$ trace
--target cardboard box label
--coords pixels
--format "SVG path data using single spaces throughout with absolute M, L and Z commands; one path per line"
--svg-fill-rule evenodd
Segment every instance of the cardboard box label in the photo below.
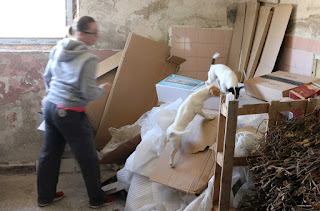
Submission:
M 205 83 L 206 82 L 190 78 L 185 77 L 178 75 L 173 74 L 171 75 L 160 82 L 157 84 L 160 85 L 172 87 L 184 89 L 191 90 L 195 90 L 203 86 Z
M 304 83 L 297 81 L 292 80 L 285 78 L 278 77 L 269 75 L 262 75 L 264 76 L 260 76 L 260 77 L 272 80 L 281 82 L 294 85 L 299 86 L 304 84 Z M 272 85 L 277 85 L 277 83 L 272 83 L 271 81 L 267 82 Z M 289 75 L 288 75 L 289 77 L 291 76 Z

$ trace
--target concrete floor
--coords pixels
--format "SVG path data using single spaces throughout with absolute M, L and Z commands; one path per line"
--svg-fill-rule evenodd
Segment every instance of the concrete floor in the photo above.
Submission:
M 66 197 L 44 208 L 38 207 L 37 202 L 37 197 L 36 174 L 34 173 L 32 174 L 28 174 L 0 175 L 0 211 L 7 210 L 26 210 L 24 211 L 33 210 L 78 210 L 94 210 L 88 207 L 88 198 L 84 182 L 81 173 L 61 173 L 59 178 L 58 191 L 63 191 Z M 123 211 L 125 206 L 125 197 L 117 195 L 117 199 L 111 204 L 105 207 L 99 208 L 99 210 L 118 211 Z

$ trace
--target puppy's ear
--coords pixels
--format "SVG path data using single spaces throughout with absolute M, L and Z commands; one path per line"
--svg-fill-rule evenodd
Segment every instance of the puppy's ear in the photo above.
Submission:
M 209 90 L 209 91 L 212 97 L 213 96 L 220 96 L 220 89 L 219 88 L 215 86 L 211 86 Z
M 241 87 L 235 87 L 236 91 L 236 94 L 235 95 L 237 100 L 239 98 L 240 92 L 241 89 L 245 87 L 243 86 Z

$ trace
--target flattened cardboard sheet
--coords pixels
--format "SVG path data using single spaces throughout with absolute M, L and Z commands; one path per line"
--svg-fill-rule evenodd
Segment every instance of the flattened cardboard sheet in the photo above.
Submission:
M 119 128 L 123 126 L 133 124 L 141 115 L 157 105 L 157 100 L 155 84 L 176 71 L 177 64 L 167 62 L 166 59 L 169 57 L 170 47 L 163 43 L 157 42 L 135 34 L 130 34 L 127 40 L 113 84 L 113 86 L 106 104 L 95 139 L 96 148 L 100 150 L 110 141 L 111 135 L 107 129 L 111 127 Z
M 258 64 L 265 41 L 269 27 L 270 25 L 273 12 L 271 11 L 272 7 L 264 6 L 260 7 L 260 8 L 258 20 L 252 48 L 248 65 L 246 73 L 246 79 L 248 79 L 252 78 L 254 74 Z
M 181 146 L 183 151 L 187 153 L 195 153 L 203 151 L 208 147 L 212 146 L 215 142 L 215 138 L 207 138 L 213 136 L 215 136 L 215 130 L 211 129 L 217 127 L 218 114 L 219 112 L 215 110 L 204 109 L 205 113 L 214 115 L 215 119 L 211 121 L 205 120 L 203 116 L 197 115 L 195 117 L 189 124 L 186 129 L 190 132 L 186 134 L 182 137 L 182 141 Z
M 247 2 L 245 21 L 243 36 L 243 38 L 241 50 L 240 62 L 239 75 L 244 76 L 242 71 L 246 71 L 248 64 L 249 59 L 252 46 L 252 44 L 255 32 L 259 9 L 260 3 L 255 2 L 257 1 Z M 240 82 L 242 82 L 244 78 L 245 77 L 241 77 Z
M 271 73 L 274 67 L 285 33 L 290 17 L 292 10 L 292 4 L 281 4 L 277 7 L 275 7 L 274 12 L 266 40 L 258 67 L 254 75 L 256 77 Z
M 239 3 L 237 6 L 237 11 L 235 23 L 234 26 L 231 47 L 227 64 L 228 68 L 229 67 L 235 72 L 237 73 L 238 78 L 240 78 L 239 69 L 240 56 L 243 37 L 244 23 L 245 19 L 246 7 L 246 3 Z
M 213 150 L 207 147 L 204 151 L 192 154 L 184 151 L 179 149 L 175 156 L 175 168 L 171 168 L 169 165 L 170 154 L 171 150 L 171 145 L 167 144 L 158 161 L 157 166 L 150 176 L 150 180 L 185 192 L 199 194 L 207 187 L 208 183 L 214 172 L 213 169 L 215 158 Z M 194 144 L 194 147 L 198 141 L 198 143 L 206 142 L 206 145 L 215 143 L 217 135 L 217 128 L 218 116 L 216 119 L 211 121 L 204 121 L 196 127 L 190 127 L 190 130 L 194 130 L 183 136 L 182 143 L 187 138 L 189 142 Z M 200 132 L 197 132 L 200 126 Z M 198 122 L 196 119 L 195 124 Z

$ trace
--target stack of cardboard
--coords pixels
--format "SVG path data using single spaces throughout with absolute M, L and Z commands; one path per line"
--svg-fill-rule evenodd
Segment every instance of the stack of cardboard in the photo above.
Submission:
M 230 53 L 227 65 L 237 73 L 240 81 L 267 74 L 272 73 L 281 46 L 292 10 L 292 5 L 288 4 L 271 4 L 261 3 L 255 0 L 238 4 L 236 20 L 234 27 Z
M 292 5 L 288 4 L 277 4 L 265 3 L 254 0 L 238 4 L 236 20 L 233 33 L 231 48 L 228 61 L 228 66 L 236 72 L 240 81 L 244 81 L 245 89 L 247 93 L 257 98 L 268 101 L 275 100 L 279 100 L 284 97 L 289 97 L 289 91 L 294 88 L 303 84 L 312 82 L 315 78 L 296 74 L 288 73 L 274 69 L 280 49 L 290 17 L 292 10 Z

